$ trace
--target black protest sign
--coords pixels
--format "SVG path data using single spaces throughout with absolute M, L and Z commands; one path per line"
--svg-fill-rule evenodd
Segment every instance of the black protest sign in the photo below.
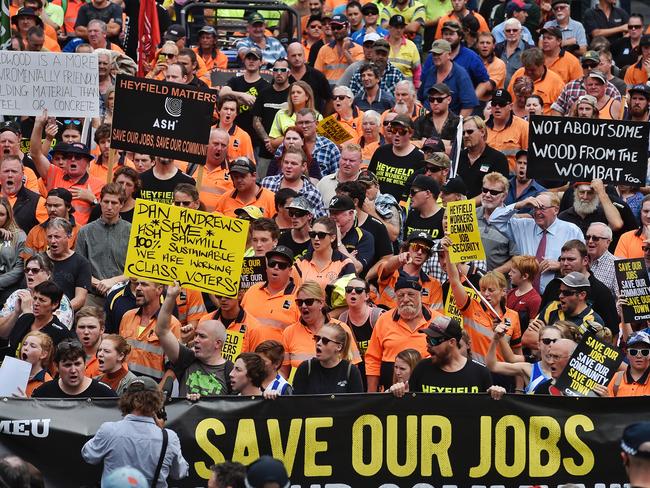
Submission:
M 624 322 L 632 322 L 650 319 L 650 280 L 644 259 L 638 258 L 636 259 L 627 259 L 615 261 L 615 270 L 621 297 L 625 299 L 625 303 L 623 306 Z
M 527 175 L 531 178 L 570 181 L 590 181 L 600 179 L 606 182 L 641 186 L 645 184 L 647 168 L 648 142 L 650 124 L 641 122 L 540 116 L 533 115 L 530 120 Z
M 111 148 L 120 149 L 200 164 L 205 164 L 213 112 L 218 96 L 216 92 L 186 85 L 120 75 L 116 79 L 115 98 L 115 109 L 112 123 Z
M 578 345 L 569 360 L 567 365 L 555 383 L 555 387 L 565 396 L 597 396 L 594 390 L 595 384 L 606 386 L 614 375 L 623 359 L 623 355 L 620 350 L 599 340 L 588 330 L 584 335 L 582 340 Z
M 246 290 L 257 283 L 266 281 L 266 261 L 264 257 L 245 257 L 243 262 L 241 278 L 240 279 L 240 290 Z

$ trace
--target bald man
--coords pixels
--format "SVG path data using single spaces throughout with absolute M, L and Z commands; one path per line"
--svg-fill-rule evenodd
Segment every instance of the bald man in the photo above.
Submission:
M 229 376 L 234 364 L 222 357 L 222 349 L 226 336 L 226 330 L 222 322 L 215 320 L 209 320 L 199 323 L 196 328 L 196 332 L 192 349 L 184 345 L 175 337 L 170 328 L 172 313 L 176 304 L 176 299 L 182 291 L 177 281 L 167 288 L 167 293 L 163 304 L 160 310 L 155 328 L 155 332 L 159 339 L 161 347 L 170 361 L 178 383 L 178 396 L 196 400 L 200 396 L 211 396 L 231 394 Z
M 201 185 L 198 189 L 200 195 L 200 199 L 205 205 L 206 211 L 213 212 L 220 197 L 224 194 L 234 189 L 232 182 L 230 178 L 227 157 L 227 153 L 229 145 L 229 134 L 224 129 L 212 128 L 210 134 L 206 163 L 204 167 Z

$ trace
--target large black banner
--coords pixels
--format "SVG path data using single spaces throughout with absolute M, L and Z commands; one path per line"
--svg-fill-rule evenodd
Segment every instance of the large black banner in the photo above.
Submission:
M 293 487 L 368 488 L 416 488 L 488 486 L 519 487 L 539 484 L 552 487 L 571 482 L 590 488 L 623 484 L 626 480 L 620 456 L 619 440 L 624 427 L 631 422 L 650 419 L 647 399 L 640 397 L 614 399 L 510 396 L 496 402 L 485 395 L 412 395 L 399 399 L 386 394 L 282 397 L 275 401 L 235 397 L 190 403 L 179 399 L 167 407 L 168 426 L 179 434 L 184 456 L 190 464 L 191 477 L 181 482 L 171 482 L 170 486 L 193 487 L 206 485 L 212 464 L 231 459 L 248 464 L 262 454 L 269 454 L 283 460 L 290 474 Z M 58 400 L 44 401 L 3 399 L 0 411 L 0 452 L 14 453 L 32 462 L 45 473 L 49 487 L 91 486 L 98 479 L 100 470 L 83 463 L 79 449 L 104 421 L 118 420 L 120 416 L 113 400 L 75 401 Z
M 137 152 L 201 164 L 205 164 L 213 110 L 218 97 L 217 92 L 192 86 L 149 79 L 119 75 L 116 81 L 114 114 L 112 124 L 111 148 Z
M 645 185 L 648 159 L 648 142 L 650 126 L 647 122 L 640 122 L 542 116 L 533 115 L 530 119 L 527 174 L 530 178 L 569 181 L 590 181 L 594 179 L 601 179 L 606 182 L 641 186 Z

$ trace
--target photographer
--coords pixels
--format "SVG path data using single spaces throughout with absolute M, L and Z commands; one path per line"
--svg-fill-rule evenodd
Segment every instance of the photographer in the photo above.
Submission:
M 140 377 L 133 380 L 119 400 L 119 406 L 124 416 L 123 420 L 115 422 L 106 422 L 101 425 L 95 436 L 84 445 L 81 453 L 85 461 L 91 464 L 98 464 L 103 461 L 104 465 L 102 479 L 106 478 L 112 471 L 124 466 L 133 466 L 143 473 L 150 485 L 155 478 L 157 488 L 166 488 L 168 475 L 175 479 L 182 479 L 188 475 L 189 465 L 182 455 L 179 437 L 172 431 L 158 426 L 165 421 L 164 404 L 164 396 L 153 379 L 146 377 Z

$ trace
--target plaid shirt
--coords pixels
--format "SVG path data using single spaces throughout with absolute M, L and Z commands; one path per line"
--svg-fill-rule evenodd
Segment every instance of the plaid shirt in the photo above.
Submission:
M 298 195 L 306 198 L 314 210 L 313 214 L 314 218 L 319 218 L 327 215 L 325 209 L 321 194 L 315 186 L 310 181 L 307 177 L 303 176 L 302 178 L 303 186 Z M 274 193 L 280 190 L 282 181 L 284 177 L 282 174 L 271 176 L 267 176 L 262 180 L 261 185 L 263 187 Z
M 339 169 L 340 152 L 339 148 L 331 141 L 325 137 L 321 136 L 317 136 L 312 153 L 312 158 L 318 162 L 322 176 L 326 176 L 334 173 Z
M 263 64 L 272 64 L 278 59 L 287 57 L 286 51 L 280 41 L 273 37 L 266 37 L 266 47 L 263 49 L 253 41 L 249 36 L 235 43 L 238 51 L 244 48 L 257 48 L 262 52 L 263 60 Z
M 379 84 L 380 88 L 392 94 L 397 83 L 405 79 L 405 78 L 402 72 L 388 61 L 387 66 Z M 363 86 L 361 80 L 361 76 L 358 70 L 353 76 L 350 82 L 349 87 L 356 96 L 363 91 Z
M 584 78 L 579 78 L 566 84 L 558 99 L 552 104 L 551 109 L 559 112 L 564 115 L 567 115 L 576 100 L 581 96 L 586 94 L 586 90 L 583 82 Z M 621 95 L 617 88 L 608 80 L 605 94 L 619 101 L 621 100 Z
M 609 288 L 613 295 L 616 296 L 618 292 L 618 285 L 615 270 L 615 265 L 616 257 L 607 250 L 605 253 L 595 260 L 591 260 L 589 269 L 596 278 Z

